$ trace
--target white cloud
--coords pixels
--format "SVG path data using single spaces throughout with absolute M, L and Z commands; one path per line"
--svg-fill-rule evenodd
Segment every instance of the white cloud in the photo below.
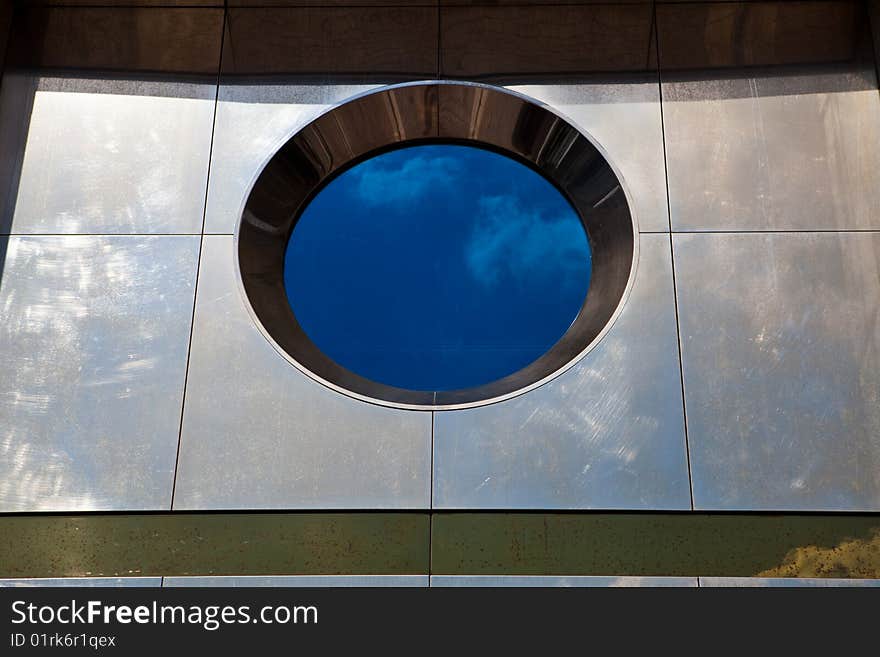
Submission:
M 420 156 L 407 159 L 399 166 L 389 166 L 381 164 L 381 158 L 363 163 L 351 171 L 360 177 L 357 181 L 357 193 L 363 201 L 372 205 L 386 205 L 415 200 L 423 196 L 429 188 L 441 186 L 449 188 L 461 171 L 460 162 L 451 157 L 429 157 Z
M 542 269 L 540 263 L 547 261 L 554 262 L 557 270 L 580 270 L 583 266 L 585 236 L 579 223 L 563 216 L 544 218 L 539 213 L 524 211 L 514 196 L 493 196 L 480 198 L 480 214 L 477 220 L 477 225 L 466 246 L 466 261 L 473 276 L 484 285 L 490 286 L 496 284 L 503 274 L 509 274 L 517 278 L 534 275 Z

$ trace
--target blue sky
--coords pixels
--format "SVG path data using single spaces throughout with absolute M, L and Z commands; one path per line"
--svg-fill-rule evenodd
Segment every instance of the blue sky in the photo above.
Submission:
M 550 348 L 573 322 L 588 290 L 591 268 L 588 241 L 575 211 L 551 184 L 529 168 L 497 153 L 461 145 L 424 145 L 400 149 L 369 159 L 337 177 L 314 198 L 297 223 L 286 253 L 285 282 L 288 298 L 300 324 L 315 344 L 338 363 L 371 380 L 414 390 L 453 390 L 487 383 L 523 368 Z

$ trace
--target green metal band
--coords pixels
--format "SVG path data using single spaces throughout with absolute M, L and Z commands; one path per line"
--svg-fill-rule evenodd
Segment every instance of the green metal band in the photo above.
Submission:
M 588 575 L 819 577 L 880 578 L 880 515 L 789 515 L 685 513 L 679 514 L 519 514 L 436 514 L 433 519 L 433 574 Z
M 0 516 L 0 577 L 352 574 L 726 576 L 880 578 L 880 514 L 768 514 L 654 513 L 368 512 L 290 513 L 172 513 Z
M 371 513 L 249 513 L 193 514 L 167 513 L 160 514 L 0 516 L 0 577 L 127 576 L 309 574 L 395 574 L 426 573 L 428 569 L 429 516 L 425 514 Z

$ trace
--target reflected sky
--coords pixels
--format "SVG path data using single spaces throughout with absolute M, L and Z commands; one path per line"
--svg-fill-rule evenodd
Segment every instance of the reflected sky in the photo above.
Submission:
M 288 244 L 284 277 L 288 298 L 301 326 L 317 346 L 336 362 L 368 379 L 412 390 L 445 391 L 489 383 L 519 370 L 546 352 L 575 320 L 590 284 L 591 260 L 589 244 L 577 213 L 553 185 L 529 168 L 500 154 L 468 146 L 446 144 L 413 146 L 382 154 L 353 167 L 329 183 L 304 210 Z

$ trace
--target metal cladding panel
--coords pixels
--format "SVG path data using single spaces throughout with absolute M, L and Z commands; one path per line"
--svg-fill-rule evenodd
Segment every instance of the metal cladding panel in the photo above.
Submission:
M 640 231 L 660 232 L 669 230 L 659 90 L 656 72 L 600 78 L 590 83 L 566 84 L 532 84 L 507 87 L 544 103 L 567 118 L 594 138 L 620 173 L 628 192 Z
M 358 576 L 328 575 L 326 576 L 202 576 L 166 577 L 163 581 L 164 587 L 294 587 L 301 588 L 346 587 L 428 587 L 430 578 L 426 575 L 364 575 Z
M 612 587 L 697 587 L 697 578 L 691 577 L 638 577 L 628 576 L 614 577 L 592 576 L 436 576 L 431 576 L 431 587 L 511 587 L 515 588 L 546 587 L 594 587 L 599 588 Z
M 270 157 L 295 133 L 325 111 L 351 97 L 374 88 L 379 85 L 301 84 L 242 84 L 221 85 L 219 93 L 205 224 L 205 233 L 232 234 L 241 217 L 241 213 L 252 183 Z
M 436 508 L 527 509 L 624 508 L 647 509 L 690 509 L 690 498 L 668 235 L 641 235 L 637 280 L 622 313 L 604 339 L 574 367 L 542 387 L 511 400 L 476 409 L 435 413 L 433 503 Z
M 2 231 L 17 234 L 61 233 L 68 234 L 169 233 L 200 233 L 213 119 L 215 86 L 194 83 L 46 77 L 7 73 L 0 95 L 0 159 L 8 183 L 2 187 Z
M 880 587 L 880 580 L 872 579 L 817 578 L 799 578 L 795 577 L 779 578 L 737 577 L 699 577 L 699 583 L 701 587 L 826 587 Z
M 277 352 L 259 330 L 247 310 L 236 281 L 233 238 L 228 236 L 208 236 L 204 238 L 174 509 L 363 508 L 428 508 L 430 499 L 431 413 L 394 410 L 358 401 L 327 388 L 307 377 Z
M 162 577 L 73 577 L 71 578 L 34 578 L 0 579 L 0 587 L 97 587 L 161 587 Z
M 205 233 L 228 234 L 234 233 L 251 185 L 264 164 L 287 139 L 323 112 L 353 96 L 387 83 L 419 80 L 437 76 L 437 10 L 426 6 L 402 7 L 325 7 L 251 8 L 230 8 L 226 27 L 208 195 Z
M 6 59 L 0 106 L 0 233 L 27 234 L 184 234 L 201 232 L 223 24 L 223 9 L 108 7 L 21 7 L 15 13 Z
M 198 253 L 198 237 L 183 236 L 44 236 L 6 238 L 0 245 L 0 306 L 4 320 L 0 324 L 0 392 L 0 512 L 89 510 L 166 509 L 170 506 Z
M 681 231 L 804 230 L 880 229 L 880 186 L 875 175 L 880 165 L 880 99 L 867 24 L 859 2 L 785 3 L 781 2 L 658 6 L 658 26 L 672 229 Z
M 875 233 L 678 234 L 673 236 L 681 329 L 684 380 L 695 506 L 700 509 L 808 510 L 880 510 L 880 334 L 878 327 L 878 300 L 880 296 L 880 234 Z

